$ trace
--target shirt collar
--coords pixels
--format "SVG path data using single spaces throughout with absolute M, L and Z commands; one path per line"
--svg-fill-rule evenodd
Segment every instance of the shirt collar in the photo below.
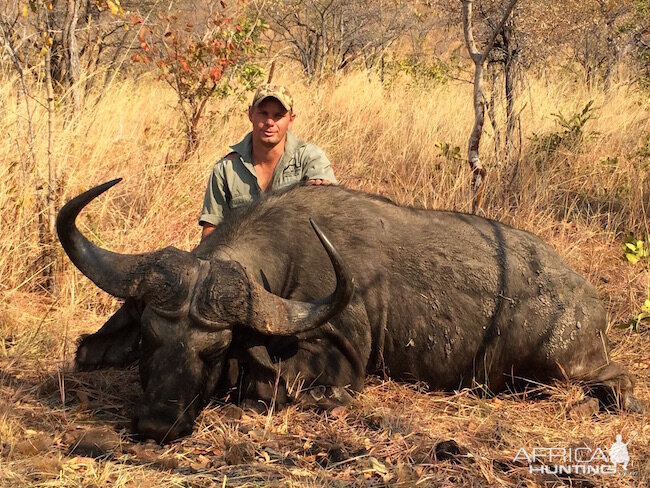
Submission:
M 283 158 L 286 156 L 292 157 L 298 148 L 302 143 L 294 136 L 292 132 L 287 131 L 284 153 L 283 154 Z
M 239 154 L 244 162 L 252 163 L 252 132 L 249 132 L 240 142 L 230 147 L 235 152 Z

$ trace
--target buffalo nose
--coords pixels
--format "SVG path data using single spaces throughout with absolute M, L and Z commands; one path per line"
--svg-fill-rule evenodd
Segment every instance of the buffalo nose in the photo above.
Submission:
M 148 407 L 149 406 L 139 406 L 136 410 L 136 414 L 133 419 L 133 431 L 144 439 L 152 439 L 161 444 L 173 441 L 177 439 L 191 434 L 193 429 L 193 421 L 189 416 L 182 414 L 174 414 L 166 409 L 161 410 Z

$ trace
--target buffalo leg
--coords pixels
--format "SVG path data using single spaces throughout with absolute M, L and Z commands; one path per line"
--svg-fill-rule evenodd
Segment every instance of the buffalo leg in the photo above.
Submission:
M 587 394 L 598 399 L 601 407 L 606 410 L 639 412 L 643 410 L 643 404 L 633 396 L 635 379 L 621 363 L 609 361 L 610 347 L 609 343 L 604 333 L 604 325 L 598 329 L 598 335 L 592 335 L 592 342 L 583 342 L 583 346 L 579 349 L 568 347 L 563 361 L 558 362 L 566 367 L 558 377 L 566 376 L 583 384 Z
M 286 337 L 277 336 L 273 337 L 259 335 L 244 338 L 241 345 L 231 347 L 231 355 L 238 351 L 242 372 L 240 393 L 242 406 L 262 406 L 274 403 L 279 409 L 284 403 L 295 402 L 301 405 L 327 410 L 350 402 L 352 398 L 348 391 L 362 391 L 371 346 L 370 327 L 365 307 L 359 298 L 355 298 L 338 317 L 316 329 Z
M 341 351 L 341 340 L 348 342 L 327 323 L 321 330 L 322 337 L 318 340 L 305 340 L 294 342 L 293 347 L 285 346 L 283 350 L 294 349 L 290 356 L 280 360 L 274 353 L 274 360 L 265 345 L 257 345 L 247 348 L 246 366 L 241 383 L 242 407 L 262 412 L 273 404 L 279 409 L 288 403 L 293 402 L 306 407 L 314 407 L 321 410 L 329 410 L 337 406 L 350 403 L 352 398 L 347 391 L 348 384 L 353 390 L 360 390 L 363 385 L 363 365 L 350 346 Z
M 588 394 L 598 399 L 602 407 L 608 410 L 613 409 L 634 412 L 642 412 L 644 409 L 643 403 L 633 396 L 634 380 L 631 374 L 619 363 L 612 362 L 587 375 L 582 379 L 585 383 L 585 387 Z
M 142 311 L 142 306 L 137 300 L 127 299 L 120 309 L 118 309 L 96 333 L 88 335 L 82 337 L 77 349 L 75 361 L 77 369 L 84 371 L 108 367 L 116 367 L 125 366 L 136 360 L 139 355 L 140 329 L 140 318 Z

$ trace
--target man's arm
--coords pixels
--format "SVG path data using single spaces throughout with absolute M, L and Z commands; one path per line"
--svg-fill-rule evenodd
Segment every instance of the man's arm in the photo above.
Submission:
M 315 179 L 308 179 L 306 182 L 307 185 L 314 186 L 329 185 L 333 184 L 333 183 L 326 179 L 319 179 L 313 178 Z
M 227 200 L 227 194 L 224 170 L 224 164 L 222 160 L 215 165 L 209 179 L 206 189 L 204 198 L 203 207 L 199 221 L 202 228 L 201 240 L 214 231 L 216 227 L 226 216 L 230 209 Z
M 333 172 L 330 161 L 321 149 L 313 144 L 307 144 L 304 148 L 301 157 L 303 161 L 303 180 L 306 180 L 306 184 L 318 186 L 323 185 L 338 184 L 337 180 Z

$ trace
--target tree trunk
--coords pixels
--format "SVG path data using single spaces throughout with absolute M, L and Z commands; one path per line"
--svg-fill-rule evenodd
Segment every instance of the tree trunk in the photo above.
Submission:
M 616 65 L 618 56 L 618 51 L 615 39 L 615 25 L 614 27 L 615 18 L 611 15 L 606 17 L 607 34 L 606 32 L 607 53 L 606 66 L 604 74 L 604 87 L 607 92 L 610 89 L 615 65 Z
M 81 85 L 79 82 L 80 68 L 78 47 L 76 37 L 76 29 L 79 13 L 80 0 L 68 0 L 66 15 L 64 20 L 62 37 L 63 47 L 66 69 L 66 82 L 71 91 L 73 99 L 73 107 L 75 114 L 80 111 L 82 102 Z
M 380 42 L 380 80 L 383 86 L 385 75 L 385 50 L 384 27 L 383 4 L 383 0 L 380 0 L 380 13 L 379 11 L 380 19 L 380 28 L 381 32 L 380 33 L 381 37 Z
M 475 64 L 473 100 L 475 119 L 468 143 L 468 159 L 473 175 L 472 189 L 473 191 L 473 201 L 472 212 L 476 212 L 479 206 L 483 190 L 483 183 L 486 173 L 479 156 L 479 147 L 483 129 L 485 110 L 482 84 L 483 62 Z
M 45 288 L 51 292 L 56 293 L 54 279 L 55 251 L 54 243 L 56 211 L 56 167 L 53 155 L 55 104 L 52 76 L 52 44 L 51 42 L 45 52 L 44 66 L 47 103 L 47 154 L 48 176 L 47 182 L 40 183 L 39 213 L 40 235 L 42 247 L 42 266 L 45 282 Z M 47 6 L 43 6 L 43 13 L 42 32 L 47 34 L 48 39 L 52 38 L 51 23 Z
M 505 59 L 504 68 L 506 111 L 505 155 L 507 164 L 511 164 L 514 140 L 514 133 L 518 118 L 515 114 L 514 109 L 516 95 L 515 93 L 516 67 L 518 52 L 517 42 L 514 36 L 514 27 L 511 21 L 504 25 L 502 33 L 506 55 Z
M 488 71 L 491 76 L 491 86 L 490 97 L 487 102 L 487 112 L 490 120 L 494 135 L 494 154 L 497 161 L 501 161 L 501 133 L 498 122 L 496 112 L 496 108 L 499 77 L 498 65 L 496 64 L 488 63 Z
M 503 13 L 502 17 L 493 32 L 483 51 L 479 52 L 473 36 L 472 13 L 473 0 L 462 0 L 462 7 L 463 27 L 466 46 L 471 58 L 475 65 L 473 103 L 474 104 L 475 120 L 473 128 L 468 141 L 468 159 L 472 172 L 472 188 L 473 192 L 472 211 L 476 212 L 479 207 L 483 189 L 483 183 L 486 173 L 479 156 L 479 147 L 483 129 L 485 110 L 482 83 L 482 76 L 485 62 L 496 40 L 497 36 L 502 29 L 517 1 L 518 0 L 510 0 Z

